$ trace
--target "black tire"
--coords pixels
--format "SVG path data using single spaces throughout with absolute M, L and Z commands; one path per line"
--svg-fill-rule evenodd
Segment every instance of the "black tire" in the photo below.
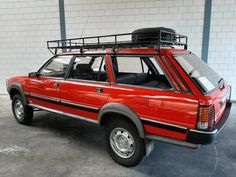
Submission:
M 17 94 L 13 96 L 12 101 L 12 111 L 16 120 L 18 123 L 27 125 L 32 122 L 33 116 L 33 108 L 26 105 L 25 105 L 23 100 L 20 94 Z M 19 110 L 20 109 L 21 110 L 17 112 L 17 106 Z M 21 116 L 21 117 L 19 116 L 20 114 Z M 19 108 L 20 107 L 22 108 Z
M 154 42 L 154 43 L 159 41 L 160 35 L 160 30 L 165 31 L 170 33 L 164 33 L 166 32 L 161 33 L 161 39 L 165 41 L 168 41 L 174 43 L 176 42 L 176 39 L 175 30 L 169 28 L 161 27 L 158 27 L 154 28 L 144 28 L 136 30 L 132 32 L 132 42 L 136 43 L 143 42 Z
M 133 124 L 128 121 L 121 119 L 116 119 L 112 121 L 107 124 L 105 132 L 106 144 L 106 148 L 109 154 L 115 162 L 116 162 L 121 165 L 130 167 L 135 166 L 141 162 L 145 153 L 145 149 L 144 140 L 139 137 L 139 134 L 136 128 Z M 117 152 L 114 151 L 114 145 L 113 148 L 111 144 L 110 136 L 112 137 L 111 133 L 115 131 L 120 128 L 121 128 L 125 130 L 129 133 L 128 137 L 130 136 L 134 142 L 135 148 L 131 156 L 127 158 L 124 158 L 118 155 Z

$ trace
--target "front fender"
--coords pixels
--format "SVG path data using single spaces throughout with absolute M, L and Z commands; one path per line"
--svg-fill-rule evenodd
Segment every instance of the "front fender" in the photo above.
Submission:
M 23 102 L 26 106 L 27 102 L 27 101 L 24 93 L 22 87 L 20 83 L 13 83 L 9 88 L 9 93 L 12 100 L 12 92 L 15 90 L 20 93 L 21 96 L 23 100 Z

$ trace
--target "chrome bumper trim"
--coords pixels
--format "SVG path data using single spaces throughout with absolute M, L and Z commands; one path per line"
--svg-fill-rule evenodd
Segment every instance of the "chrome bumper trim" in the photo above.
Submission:
M 204 131 L 193 129 L 189 129 L 190 132 L 200 133 L 203 134 L 207 134 L 211 135 L 212 134 L 216 134 L 218 131 L 218 129 L 214 129 L 213 131 L 206 132 L 208 131 Z
M 98 121 L 90 119 L 91 118 L 87 118 L 80 116 L 68 113 L 67 113 L 60 111 L 44 107 L 45 106 L 41 106 L 34 104 L 28 104 L 29 106 L 44 110 L 55 113 L 71 117 L 82 120 L 93 123 L 98 124 Z

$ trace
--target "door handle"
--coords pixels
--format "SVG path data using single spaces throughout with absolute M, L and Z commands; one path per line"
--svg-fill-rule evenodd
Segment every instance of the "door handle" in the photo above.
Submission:
M 96 92 L 98 93 L 102 93 L 103 91 L 103 89 L 101 88 L 96 88 Z
M 59 87 L 59 83 L 57 82 L 55 82 L 54 85 L 55 88 Z

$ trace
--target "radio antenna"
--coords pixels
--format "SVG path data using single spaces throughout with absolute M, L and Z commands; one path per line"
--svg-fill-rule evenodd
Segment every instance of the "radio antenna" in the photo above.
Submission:
M 88 22 L 89 16 L 87 16 L 87 18 L 83 28 L 83 30 L 80 36 L 81 38 L 83 35 Z

